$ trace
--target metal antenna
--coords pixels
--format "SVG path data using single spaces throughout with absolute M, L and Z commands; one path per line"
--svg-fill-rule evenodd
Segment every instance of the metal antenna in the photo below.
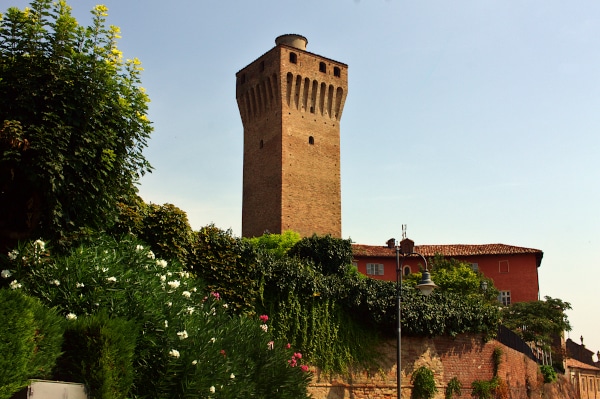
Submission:
M 407 226 L 406 224 L 402 224 L 402 238 L 403 240 L 407 238 L 406 231 Z

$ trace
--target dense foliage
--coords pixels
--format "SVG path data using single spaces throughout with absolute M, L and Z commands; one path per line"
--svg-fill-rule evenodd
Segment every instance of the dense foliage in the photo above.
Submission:
M 554 298 L 546 296 L 543 301 L 522 302 L 514 303 L 503 309 L 502 316 L 502 321 L 503 325 L 516 332 L 527 342 L 535 342 L 547 348 L 551 347 L 554 337 L 559 336 L 565 331 L 570 331 L 571 327 L 565 312 L 571 308 L 570 303 Z
M 115 220 L 117 200 L 136 194 L 134 184 L 140 176 L 151 169 L 142 153 L 152 128 L 146 117 L 148 98 L 140 85 L 140 62 L 136 59 L 124 60 L 117 46 L 119 28 L 106 25 L 107 8 L 99 5 L 92 10 L 92 23 L 88 28 L 78 25 L 65 1 L 33 0 L 27 9 L 9 8 L 0 21 L 0 187 L 0 224 L 4 233 L 12 237 L 27 238 L 34 234 L 49 237 L 63 237 L 83 227 L 106 228 Z
M 421 366 L 414 371 L 411 376 L 411 383 L 413 384 L 413 388 L 411 396 L 412 399 L 430 399 L 434 397 L 437 392 L 437 389 L 434 377 L 433 371 L 425 366 Z
M 285 339 L 273 339 L 270 332 L 271 324 L 267 315 L 251 317 L 231 314 L 232 307 L 215 292 L 205 292 L 195 279 L 177 262 L 159 259 L 140 242 L 124 237 L 117 240 L 100 235 L 88 244 L 75 248 L 67 256 L 53 256 L 40 241 L 22 246 L 11 252 L 4 267 L 5 285 L 42 300 L 45 304 L 56 307 L 70 322 L 81 323 L 69 328 L 74 332 L 66 334 L 64 347 L 66 359 L 59 360 L 59 372 L 89 383 L 96 388 L 96 397 L 121 397 L 97 393 L 116 389 L 122 393 L 129 377 L 125 372 L 117 374 L 109 366 L 119 362 L 125 368 L 127 356 L 119 357 L 114 354 L 118 344 L 106 338 L 122 334 L 125 328 L 135 343 L 132 363 L 133 384 L 128 387 L 130 397 L 151 398 L 199 397 L 230 398 L 263 397 L 304 398 L 310 375 L 299 350 L 295 352 Z M 95 341 L 97 352 L 81 352 L 77 362 L 68 361 L 79 348 Z M 94 320 L 104 314 L 118 321 Z M 126 347 L 132 342 L 127 340 L 122 344 Z
M 14 289 L 0 289 L 0 399 L 10 398 L 14 392 L 27 385 L 30 378 L 50 378 L 55 363 L 61 352 L 63 320 L 54 309 L 45 308 L 39 301 L 23 294 L 18 288 L 18 283 L 13 284 Z
M 70 320 L 64 334 L 63 354 L 59 359 L 55 369 L 53 377 L 61 381 L 79 381 L 88 387 L 90 399 L 100 399 L 105 398 L 124 399 L 129 397 L 129 392 L 134 380 L 134 370 L 133 365 L 137 336 L 131 331 L 139 331 L 135 321 L 117 317 L 110 318 L 106 313 L 100 312 L 91 316 Z

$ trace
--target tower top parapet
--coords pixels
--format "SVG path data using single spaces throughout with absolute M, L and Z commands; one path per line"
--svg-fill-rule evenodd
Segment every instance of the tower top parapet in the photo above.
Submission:
M 308 42 L 307 38 L 301 35 L 295 34 L 283 34 L 285 35 L 278 36 L 275 40 L 276 45 L 285 45 L 296 48 L 300 50 L 306 51 L 306 47 Z

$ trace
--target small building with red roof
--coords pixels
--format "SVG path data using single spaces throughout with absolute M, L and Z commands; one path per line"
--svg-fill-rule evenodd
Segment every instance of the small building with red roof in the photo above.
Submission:
M 470 264 L 473 270 L 481 272 L 485 277 L 492 279 L 496 288 L 500 291 L 500 301 L 506 305 L 515 302 L 534 301 L 539 299 L 539 290 L 538 271 L 543 255 L 541 250 L 501 244 L 455 244 L 451 245 L 414 245 L 414 251 L 429 259 L 437 255 Z M 353 250 L 354 264 L 360 272 L 374 279 L 396 281 L 396 253 L 394 247 L 353 244 Z M 420 271 L 424 263 L 421 257 L 414 255 L 402 257 L 402 269 L 404 275 Z

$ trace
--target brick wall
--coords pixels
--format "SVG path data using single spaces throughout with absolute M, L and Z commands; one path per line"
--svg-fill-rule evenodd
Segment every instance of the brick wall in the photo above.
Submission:
M 340 122 L 347 93 L 347 66 L 339 62 L 289 46 L 278 45 L 237 73 L 236 96 L 244 128 L 244 157 L 242 227 L 242 236 L 260 236 L 268 229 L 271 233 L 281 233 L 286 230 L 293 230 L 305 236 L 330 234 L 341 238 Z
M 463 390 L 460 399 L 471 398 L 471 383 L 476 380 L 490 380 L 493 376 L 493 352 L 498 346 L 502 351 L 502 360 L 497 374 L 508 384 L 510 399 L 523 398 L 558 398 L 571 399 L 576 397 L 570 384 L 563 376 L 558 383 L 544 384 L 537 364 L 522 354 L 494 340 L 484 342 L 481 336 L 465 334 L 455 338 L 441 337 L 431 339 L 410 337 L 402 337 L 402 398 L 409 399 L 411 395 L 411 386 L 410 377 L 412 372 L 419 367 L 424 365 L 433 370 L 438 390 L 435 399 L 443 399 L 447 382 L 456 376 L 462 384 Z M 396 345 L 394 340 L 383 344 L 380 357 L 383 368 L 380 372 L 357 371 L 345 378 L 324 376 L 317 372 L 309 389 L 314 399 L 340 399 L 344 398 L 363 399 L 396 399 Z

